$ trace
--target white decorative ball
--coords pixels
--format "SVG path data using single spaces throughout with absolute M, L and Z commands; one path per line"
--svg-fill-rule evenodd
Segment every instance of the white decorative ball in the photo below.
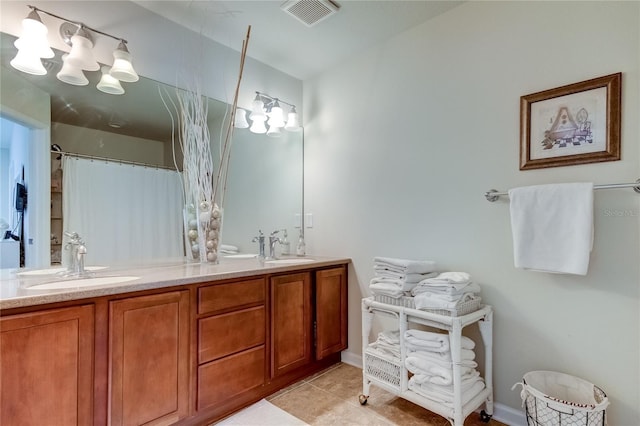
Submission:
M 207 260 L 210 262 L 215 262 L 217 259 L 217 254 L 214 252 L 211 252 L 207 253 Z
M 212 213 L 214 218 L 214 219 L 218 219 L 220 216 L 220 210 L 218 209 L 214 209 Z
M 199 207 L 201 212 L 206 212 L 210 211 L 211 207 L 209 202 L 208 201 L 204 201 L 200 203 Z
M 192 229 L 188 231 L 188 238 L 192 240 L 195 240 L 197 238 L 198 234 L 196 230 Z
M 199 248 L 198 244 L 193 244 L 191 247 L 192 253 L 194 253 L 194 254 L 199 252 Z
M 211 217 L 211 213 L 209 212 L 202 212 L 199 217 L 201 222 L 207 222 L 209 221 Z
M 189 229 L 193 230 L 197 229 L 197 221 L 195 219 L 191 219 L 190 221 L 189 219 L 188 225 Z
M 220 221 L 216 219 L 215 219 L 211 221 L 211 228 L 215 230 L 219 229 L 220 225 Z
M 206 247 L 209 249 L 214 249 L 216 246 L 216 242 L 215 244 L 214 240 L 208 240 L 206 243 Z

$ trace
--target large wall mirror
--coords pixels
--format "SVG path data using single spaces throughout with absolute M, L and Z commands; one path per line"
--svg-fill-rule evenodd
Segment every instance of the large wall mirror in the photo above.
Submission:
M 90 84 L 84 86 L 73 86 L 60 81 L 55 77 L 62 64 L 61 52 L 56 52 L 55 58 L 44 61 L 48 72 L 44 77 L 20 73 L 8 64 L 17 52 L 13 44 L 15 37 L 1 33 L 2 110 L 2 138 L 0 148 L 0 218 L 6 221 L 10 231 L 16 230 L 18 218 L 15 205 L 15 186 L 22 177 L 21 160 L 27 173 L 28 207 L 36 210 L 41 223 L 47 226 L 24 223 L 28 230 L 23 233 L 27 267 L 43 267 L 42 261 L 29 260 L 29 254 L 51 249 L 52 261 L 60 258 L 51 240 L 62 240 L 61 231 L 75 231 L 64 226 L 64 218 L 57 224 L 58 196 L 51 192 L 58 189 L 60 154 L 48 152 L 50 144 L 55 144 L 64 152 L 175 169 L 172 145 L 172 119 L 161 98 L 175 102 L 177 88 L 141 76 L 137 83 L 123 83 L 125 94 L 111 95 L 97 90 L 96 85 L 101 75 L 101 71 L 85 72 Z M 252 133 L 247 129 L 235 129 L 233 138 L 222 231 L 222 243 L 237 246 L 241 253 L 257 253 L 257 247 L 251 240 L 261 230 L 266 234 L 276 230 L 287 230 L 290 241 L 294 239 L 296 219 L 302 215 L 303 161 L 302 133 L 286 132 L 278 139 Z M 27 141 L 30 126 L 39 127 L 24 120 L 34 108 L 34 115 L 47 116 L 47 106 L 23 104 L 15 108 L 16 99 L 30 99 L 34 90 L 40 91 L 50 108 L 50 128 L 31 141 Z M 217 151 L 224 120 L 229 118 L 230 106 L 220 101 L 208 98 L 209 120 L 214 158 Z M 36 165 L 30 143 L 41 151 L 44 143 L 51 169 L 42 177 L 43 159 Z M 177 146 L 175 162 L 181 170 L 183 157 Z M 37 208 L 37 201 L 44 199 L 51 203 L 51 208 Z M 87 245 L 110 244 L 109 241 L 87 241 Z M 6 105 L 8 96 L 14 105 Z

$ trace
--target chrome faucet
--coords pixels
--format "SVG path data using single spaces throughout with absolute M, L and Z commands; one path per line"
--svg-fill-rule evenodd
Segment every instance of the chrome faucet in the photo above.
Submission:
M 88 275 L 84 267 L 84 256 L 86 255 L 87 251 L 84 241 L 81 238 L 76 232 L 68 232 L 66 231 L 63 233 L 71 239 L 65 246 L 65 250 L 71 250 L 71 263 L 69 266 L 65 275 L 83 277 Z
M 279 231 L 280 230 L 276 230 L 271 233 L 269 237 L 269 255 L 268 259 L 272 259 L 270 260 L 276 259 L 275 250 L 275 244 L 277 243 L 281 243 L 281 240 L 276 235 Z
M 265 237 L 262 231 L 260 229 L 259 231 L 259 235 L 253 238 L 251 242 L 258 242 L 259 244 L 259 258 L 264 259 L 265 257 Z

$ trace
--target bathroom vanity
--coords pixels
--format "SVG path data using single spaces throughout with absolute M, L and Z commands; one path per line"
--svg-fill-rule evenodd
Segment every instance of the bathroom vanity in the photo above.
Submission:
M 1 424 L 42 425 L 209 424 L 302 378 L 340 361 L 340 351 L 347 348 L 347 259 L 316 258 L 308 262 L 267 264 L 256 259 L 228 260 L 216 265 L 184 264 L 101 271 L 100 275 L 135 275 L 141 278 L 124 283 L 97 287 L 54 290 L 28 290 L 52 277 L 20 277 L 3 272 L 0 297 L 0 330 Z

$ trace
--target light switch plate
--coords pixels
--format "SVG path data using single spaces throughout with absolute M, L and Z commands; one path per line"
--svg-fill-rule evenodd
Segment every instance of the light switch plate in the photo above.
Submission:
M 301 228 L 301 218 L 302 220 L 301 214 L 296 213 L 295 215 L 294 213 L 294 228 Z
M 313 214 L 311 213 L 306 213 L 304 223 L 306 228 L 313 228 Z

